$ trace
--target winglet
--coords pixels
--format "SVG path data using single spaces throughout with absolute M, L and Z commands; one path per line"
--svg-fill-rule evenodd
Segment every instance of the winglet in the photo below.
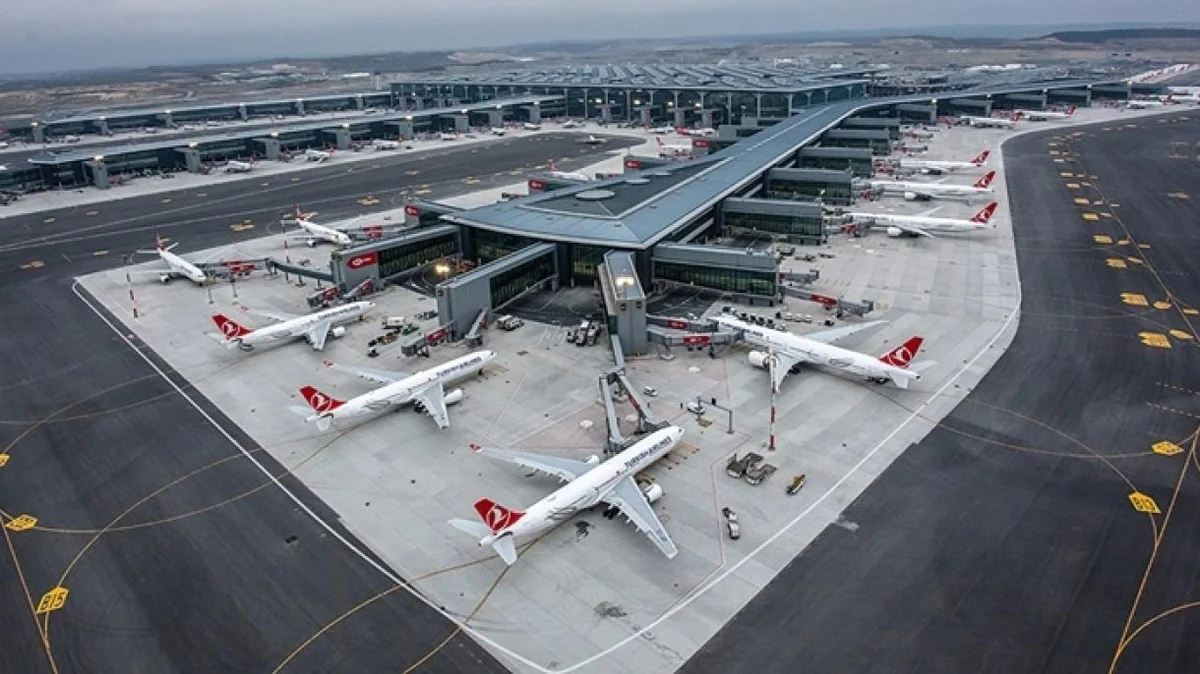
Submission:
M 494 534 L 504 531 L 515 524 L 526 514 L 521 511 L 513 511 L 486 498 L 475 501 L 474 507 L 478 515 Z
M 879 360 L 890 366 L 906 369 L 915 357 L 919 350 L 923 342 L 923 338 L 919 336 L 913 336 L 904 343 L 888 352 L 879 358 Z

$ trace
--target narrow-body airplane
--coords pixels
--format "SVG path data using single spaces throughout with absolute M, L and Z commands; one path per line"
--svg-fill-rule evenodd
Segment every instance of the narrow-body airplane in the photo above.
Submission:
M 655 139 L 659 154 L 677 156 L 690 155 L 692 152 L 692 146 L 690 142 L 686 144 L 669 144 L 664 142 L 661 137 L 656 137 Z
M 1011 117 L 989 117 L 967 116 L 962 117 L 970 126 L 980 128 L 998 128 L 1011 129 L 1016 126 L 1018 115 Z
M 556 179 L 578 182 L 589 182 L 593 179 L 581 172 L 569 172 L 559 170 L 554 162 L 549 163 L 550 170 L 545 174 Z
M 161 283 L 167 283 L 176 278 L 185 278 L 199 285 L 203 285 L 210 281 L 210 274 L 196 264 L 185 259 L 171 250 L 180 244 L 176 242 L 166 245 L 162 238 L 156 236 L 156 248 L 152 251 L 139 250 L 138 253 L 157 255 L 166 266 L 166 271 L 148 270 L 131 270 L 130 274 L 151 274 L 158 275 Z
M 907 389 L 912 381 L 920 380 L 920 372 L 933 365 L 933 362 L 912 364 L 924 339 L 915 335 L 901 345 L 878 357 L 835 346 L 831 342 L 880 323 L 878 321 L 800 335 L 793 334 L 747 323 L 735 318 L 719 315 L 712 319 L 723 327 L 741 333 L 748 343 L 768 349 L 765 351 L 751 351 L 748 357 L 751 365 L 769 369 L 772 384 L 777 390 L 786 375 L 802 365 L 818 365 L 849 373 L 879 384 L 891 382 L 901 389 Z
M 318 150 L 309 148 L 311 149 L 305 149 L 304 156 L 307 161 L 316 162 L 323 162 L 331 158 L 334 152 L 333 150 Z
M 252 171 L 254 167 L 253 161 L 246 162 L 231 160 L 225 164 L 225 171 L 229 173 L 244 173 Z
M 510 510 L 486 498 L 475 501 L 474 508 L 482 522 L 459 519 L 450 520 L 450 525 L 476 538 L 480 547 L 491 546 L 509 566 L 517 560 L 515 538 L 534 536 L 553 528 L 582 511 L 602 503 L 613 506 L 642 532 L 670 559 L 677 555 L 677 549 L 650 505 L 650 500 L 635 481 L 635 475 L 653 464 L 673 449 L 685 432 L 681 427 L 671 426 L 652 433 L 625 450 L 603 462 L 595 455 L 584 461 L 540 454 L 472 446 L 473 450 L 486 456 L 554 476 L 568 483 L 523 511 Z
M 327 430 L 332 423 L 374 414 L 412 403 L 418 411 L 428 414 L 442 430 L 450 427 L 447 407 L 461 401 L 464 395 L 462 389 L 445 390 L 446 385 L 476 374 L 495 360 L 496 352 L 488 350 L 474 352 L 434 367 L 412 374 L 329 363 L 325 364 L 331 368 L 382 384 L 379 388 L 345 401 L 337 399 L 311 386 L 306 386 L 299 390 L 313 412 L 304 421 L 316 423 L 319 430 Z M 309 414 L 302 407 L 299 412 Z
M 374 141 L 374 146 L 376 150 L 395 150 L 400 149 L 401 145 L 400 141 L 384 139 L 378 139 Z
M 1031 110 L 1017 110 L 1016 113 L 1021 117 L 1033 121 L 1044 121 L 1063 120 L 1070 119 L 1076 111 L 1076 106 L 1070 105 L 1065 112 L 1051 111 L 1043 110 L 1039 111 Z
M 371 301 L 360 301 L 337 306 L 307 315 L 297 315 L 261 310 L 248 310 L 249 313 L 277 321 L 274 325 L 254 329 L 246 327 L 221 314 L 211 316 L 223 336 L 221 344 L 229 348 L 237 347 L 245 351 L 251 351 L 258 346 L 303 338 L 317 351 L 323 350 L 328 336 L 338 338 L 345 333 L 344 323 L 362 319 L 375 305 Z

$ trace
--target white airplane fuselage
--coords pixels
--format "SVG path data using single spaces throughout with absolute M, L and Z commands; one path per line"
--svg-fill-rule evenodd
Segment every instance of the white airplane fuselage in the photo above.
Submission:
M 157 253 L 169 269 L 169 275 L 176 276 L 189 279 L 199 285 L 202 285 L 207 282 L 208 277 L 206 273 L 195 265 L 176 254 L 165 248 L 158 248 Z
M 986 228 L 983 224 L 969 220 L 924 216 L 902 215 L 879 213 L 848 213 L 852 220 L 871 220 L 878 222 L 918 227 L 924 230 L 939 232 L 953 232 L 974 231 Z
M 941 171 L 950 172 L 965 170 L 979 169 L 983 168 L 983 164 L 977 164 L 972 162 L 928 160 L 901 159 L 899 163 L 900 168 L 905 169 L 933 169 Z
M 993 194 L 994 187 L 981 188 L 970 185 L 950 185 L 934 183 L 920 183 L 900 181 L 870 181 L 869 184 L 872 189 L 881 191 L 885 193 L 904 193 L 925 194 L 935 197 L 943 197 L 962 196 L 966 197 Z
M 1006 128 L 1014 128 L 1016 122 L 1010 119 L 983 117 L 974 117 L 970 116 L 965 118 L 970 126 L 977 127 Z
M 802 363 L 827 367 L 872 380 L 920 380 L 919 373 L 887 364 L 877 357 L 792 334 L 766 328 L 723 316 L 717 316 L 714 320 L 719 324 L 733 330 L 741 331 L 748 343 L 772 350 L 786 352 L 793 357 L 798 357 Z M 763 367 L 757 362 L 762 360 L 755 357 L 756 352 L 751 352 L 751 363 Z
M 226 171 L 232 173 L 243 173 L 252 171 L 253 165 L 247 162 L 231 161 L 226 164 Z
M 253 330 L 241 337 L 227 338 L 222 342 L 230 346 L 237 345 L 245 351 L 264 344 L 295 339 L 302 336 L 315 325 L 327 320 L 334 326 L 359 319 L 374 307 L 374 302 L 361 301 L 342 305 Z
M 519 537 L 535 536 L 569 519 L 579 512 L 596 505 L 624 479 L 640 472 L 653 464 L 674 448 L 684 433 L 684 429 L 673 426 L 652 433 L 632 446 L 607 460 L 542 499 L 527 509 L 519 520 L 508 527 L 489 534 L 478 541 L 481 548 L 490 545 L 500 537 L 508 535 Z
M 347 246 L 352 243 L 352 239 L 348 234 L 332 228 L 317 224 L 302 218 L 298 218 L 295 222 L 314 240 L 319 240 L 329 242 L 341 246 Z
M 388 409 L 414 402 L 415 394 L 436 383 L 447 384 L 474 375 L 494 361 L 496 353 L 490 350 L 480 350 L 416 373 L 406 378 L 380 387 L 372 391 L 353 398 L 331 411 L 309 417 L 306 421 L 315 421 L 323 417 L 333 421 L 341 421 L 382 412 Z M 444 400 L 448 406 L 462 400 L 462 391 L 446 392 Z

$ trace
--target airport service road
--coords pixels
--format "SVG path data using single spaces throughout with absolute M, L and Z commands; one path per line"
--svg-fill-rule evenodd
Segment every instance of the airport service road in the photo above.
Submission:
M 1200 416 L 1200 356 L 1195 337 L 1200 318 L 1190 310 L 1200 304 L 1199 168 L 1192 152 L 1174 152 L 1177 142 L 1192 148 L 1200 130 L 1200 115 L 1173 115 L 1068 128 L 1016 138 L 1004 147 L 1023 295 L 1020 329 L 1008 351 L 975 390 L 946 392 L 967 397 L 926 439 L 910 448 L 844 512 L 842 527 L 830 527 L 683 668 L 683 672 L 908 671 L 989 672 L 1194 672 L 1200 669 L 1200 607 L 1196 593 L 1200 582 L 1200 466 L 1196 443 Z
M 71 276 L 118 262 L 116 252 L 141 247 L 155 226 L 193 248 L 233 239 L 227 224 L 248 212 L 272 214 L 301 197 L 322 202 L 321 210 L 335 214 L 356 211 L 352 197 L 361 181 L 381 188 L 406 184 L 403 158 L 385 169 L 326 174 L 326 181 L 309 173 L 279 192 L 225 185 L 203 199 L 194 194 L 161 195 L 101 205 L 108 218 L 60 212 L 53 223 L 5 221 L 0 237 L 17 251 L 0 248 L 0 313 L 8 323 L 0 388 L 0 507 L 5 543 L 0 559 L 1 672 L 266 672 L 395 671 L 426 657 L 426 671 L 502 672 L 504 668 L 471 640 L 337 539 L 347 532 L 321 528 L 303 509 L 310 508 L 332 523 L 336 517 L 291 476 L 280 479 L 298 498 L 294 501 L 234 445 L 239 444 L 272 476 L 284 469 L 202 398 L 193 394 L 198 410 L 150 365 L 170 370 L 137 341 L 131 347 L 71 291 Z M 568 155 L 580 145 L 567 141 L 531 142 L 419 161 L 423 178 L 449 192 L 470 189 L 455 179 L 485 160 L 495 171 Z M 176 211 L 160 200 L 194 198 Z M 45 266 L 20 269 L 19 262 L 43 258 Z M 38 239 L 44 233 L 64 235 L 52 243 Z M 318 639 L 306 641 L 346 615 Z M 102 246 L 114 254 L 92 256 Z M 191 391 L 178 376 L 170 380 Z
M 610 136 L 607 145 L 595 147 L 577 142 L 584 135 L 551 133 L 453 148 L 408 155 L 380 152 L 378 161 L 365 161 L 294 173 L 254 177 L 247 180 L 0 219 L 0 284 L 13 273 L 38 273 L 38 268 L 71 267 L 70 275 L 81 275 L 120 264 L 119 256 L 153 246 L 155 232 L 180 242 L 180 251 L 210 248 L 277 232 L 280 215 L 299 205 L 323 223 L 398 207 L 409 197 L 436 199 L 520 181 L 523 176 L 545 168 L 548 161 L 556 161 L 566 170 L 598 161 L 604 154 L 643 142 L 639 139 Z

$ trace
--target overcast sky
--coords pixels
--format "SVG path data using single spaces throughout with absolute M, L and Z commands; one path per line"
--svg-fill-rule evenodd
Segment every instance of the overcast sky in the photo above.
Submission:
M 642 0 L 467 0 L 389 3 L 376 0 L 0 0 L 0 73 L 31 72 L 98 67 L 152 65 L 289 56 L 464 48 L 549 40 L 624 37 L 644 38 L 743 33 L 769 33 L 897 27 L 998 24 L 1017 25 L 1095 22 L 1200 22 L 1200 0 L 1155 0 L 1151 3 L 1126 0 L 904 0 L 667 0 L 653 3 Z

